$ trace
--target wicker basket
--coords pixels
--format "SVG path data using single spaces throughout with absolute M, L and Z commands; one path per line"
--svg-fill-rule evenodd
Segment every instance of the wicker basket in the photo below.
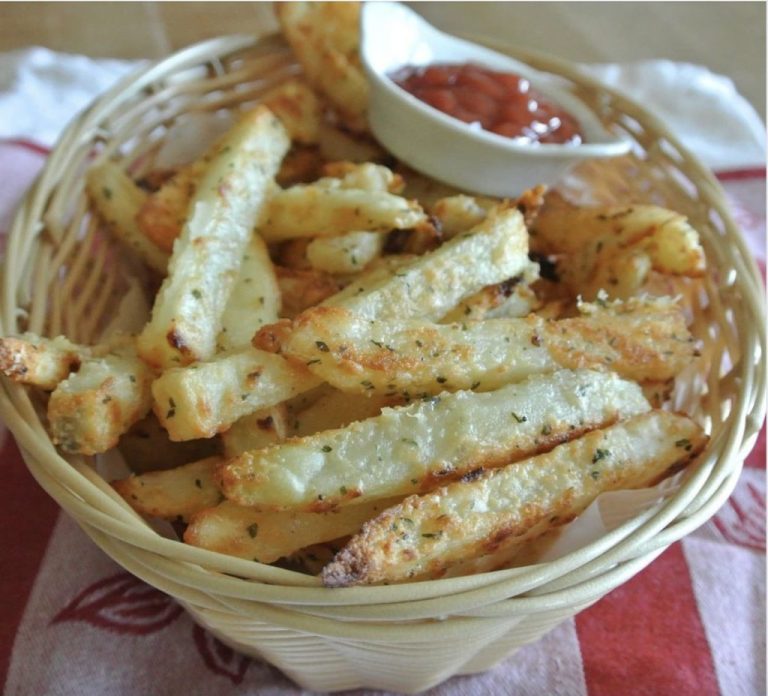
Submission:
M 696 297 L 694 333 L 703 342 L 708 361 L 679 391 L 688 411 L 712 432 L 711 445 L 673 493 L 617 526 L 597 541 L 550 563 L 468 577 L 394 586 L 332 590 L 322 588 L 316 578 L 187 546 L 158 535 L 114 494 L 86 457 L 61 458 L 46 433 L 43 412 L 33 393 L 3 380 L 0 415 L 12 430 L 34 477 L 108 555 L 141 579 L 178 599 L 196 620 L 237 650 L 271 662 L 304 687 L 324 692 L 365 686 L 408 693 L 423 690 L 454 675 L 481 672 L 595 601 L 645 567 L 668 546 L 709 519 L 730 495 L 763 419 L 765 382 L 762 279 L 732 220 L 717 182 L 652 116 L 565 64 L 535 55 L 515 53 L 517 57 L 562 76 L 601 116 L 607 124 L 636 143 L 631 157 L 583 165 L 565 184 L 601 202 L 656 201 L 685 213 L 702 235 L 712 272 Z M 83 172 L 93 162 L 112 157 L 135 174 L 149 167 L 169 127 L 185 113 L 237 108 L 257 100 L 261 92 L 298 70 L 281 39 L 231 36 L 212 40 L 185 50 L 120 82 L 69 125 L 17 215 L 9 240 L 2 282 L 1 334 L 30 330 L 47 335 L 66 334 L 77 341 L 92 341 L 115 308 L 133 269 L 121 262 L 88 213 L 83 188 Z

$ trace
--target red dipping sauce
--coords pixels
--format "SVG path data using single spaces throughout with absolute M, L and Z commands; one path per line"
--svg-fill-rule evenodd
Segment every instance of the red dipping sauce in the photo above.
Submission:
M 427 67 L 405 66 L 390 76 L 396 84 L 427 104 L 468 124 L 479 123 L 482 128 L 499 135 L 517 139 L 526 144 L 549 143 L 578 145 L 583 141 L 577 120 L 559 106 L 532 89 L 528 80 L 518 75 L 495 71 L 472 64 L 436 64 Z

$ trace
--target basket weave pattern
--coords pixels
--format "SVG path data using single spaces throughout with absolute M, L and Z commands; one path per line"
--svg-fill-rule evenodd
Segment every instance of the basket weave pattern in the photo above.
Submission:
M 610 127 L 629 136 L 635 145 L 629 157 L 583 165 L 563 183 L 564 193 L 602 203 L 651 202 L 685 213 L 700 233 L 712 271 L 694 297 L 693 333 L 703 343 L 703 360 L 677 389 L 676 400 L 713 435 L 709 448 L 675 492 L 586 547 L 550 563 L 474 576 L 397 586 L 326 590 L 315 578 L 190 547 L 158 535 L 115 494 L 85 457 L 61 458 L 45 431 L 43 409 L 33 393 L 4 380 L 0 392 L 0 414 L 18 440 L 28 467 L 39 483 L 108 555 L 137 576 L 178 599 L 200 623 L 241 652 L 267 659 L 304 687 L 327 692 L 364 686 L 407 692 L 421 691 L 451 676 L 482 671 L 592 603 L 642 569 L 671 544 L 712 517 L 734 488 L 744 457 L 753 444 L 763 419 L 765 384 L 763 291 L 759 274 L 730 216 L 718 183 L 651 115 L 560 62 L 538 56 L 515 54 L 535 67 L 560 74 Z M 23 203 L 11 231 L 3 272 L 0 317 L 3 336 L 28 330 L 50 336 L 62 334 L 82 343 L 93 342 L 110 318 L 131 277 L 143 271 L 125 261 L 89 213 L 84 190 L 84 171 L 107 157 L 118 162 L 135 177 L 148 171 L 169 127 L 187 113 L 243 108 L 257 101 L 260 94 L 299 70 L 281 39 L 220 38 L 189 48 L 122 81 L 68 126 L 44 170 Z

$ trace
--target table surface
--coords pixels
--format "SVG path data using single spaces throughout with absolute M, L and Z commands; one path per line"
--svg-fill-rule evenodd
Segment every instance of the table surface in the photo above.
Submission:
M 573 61 L 608 62 L 663 58 L 700 64 L 732 78 L 740 92 L 752 103 L 765 121 L 766 81 L 766 11 L 764 2 L 502 2 L 410 3 L 434 23 L 450 31 L 485 35 L 527 48 L 545 51 Z M 271 2 L 17 2 L 0 2 L 0 52 L 31 45 L 43 45 L 51 49 L 100 57 L 135 58 L 159 58 L 183 46 L 219 34 L 272 31 L 276 26 Z

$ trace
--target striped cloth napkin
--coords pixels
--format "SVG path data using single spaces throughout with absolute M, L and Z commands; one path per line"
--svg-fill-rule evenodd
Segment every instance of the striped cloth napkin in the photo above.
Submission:
M 0 681 L 7 695 L 65 694 L 126 696 L 136 694 L 307 694 L 271 666 L 235 653 L 190 620 L 173 600 L 129 575 L 96 548 L 32 480 L 8 431 L 0 428 L 0 457 L 4 474 L 4 504 L 0 509 Z M 763 431 L 731 499 L 710 522 L 668 550 L 632 580 L 534 644 L 525 647 L 483 675 L 453 678 L 428 693 L 443 696 L 498 694 L 580 696 L 721 694 L 750 696 L 765 693 L 765 435 Z M 697 66 L 653 61 L 640 64 L 592 66 L 588 69 L 651 107 L 716 171 L 757 259 L 765 263 L 765 129 L 757 115 L 726 79 Z M 41 167 L 62 125 L 93 97 L 135 65 L 117 61 L 97 61 L 34 49 L 0 56 L 0 234 L 6 232 L 18 200 Z M 680 112 L 680 91 L 685 91 L 688 112 Z M 359 691 L 367 696 L 383 692 Z

